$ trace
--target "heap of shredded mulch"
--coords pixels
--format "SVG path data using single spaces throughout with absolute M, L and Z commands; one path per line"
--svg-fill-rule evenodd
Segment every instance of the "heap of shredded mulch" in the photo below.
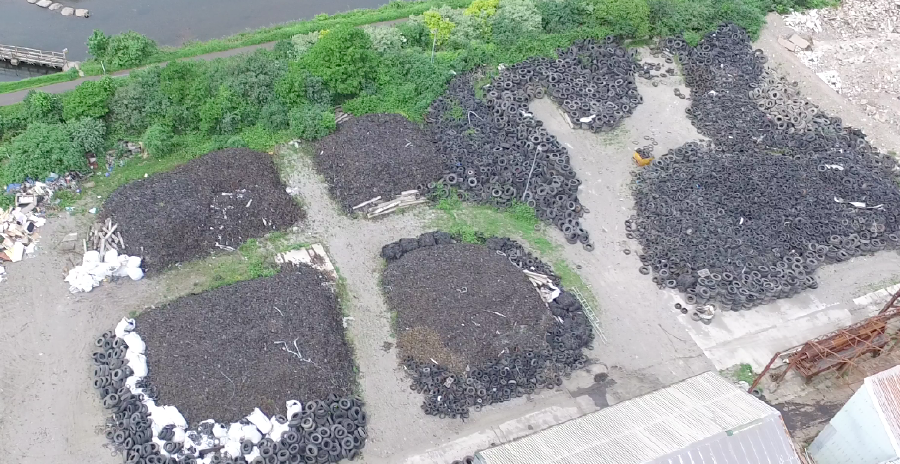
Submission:
M 318 170 L 325 177 L 333 197 L 348 211 L 357 205 L 379 196 L 386 201 L 405 191 L 424 187 L 441 178 L 443 165 L 434 145 L 418 126 L 402 116 L 393 114 L 369 114 L 344 122 L 335 132 L 317 143 L 315 162 Z
M 543 347 L 546 330 L 552 322 L 553 317 L 525 274 L 506 257 L 484 246 L 464 243 L 452 243 L 423 247 L 407 252 L 400 258 L 389 262 L 384 272 L 383 283 L 389 308 L 396 313 L 397 346 L 403 357 L 411 357 L 420 362 L 436 363 L 461 373 L 468 366 L 480 366 L 495 360 L 502 354 Z
M 316 270 L 304 265 L 285 267 L 273 277 L 241 282 L 195 295 L 183 297 L 162 307 L 142 313 L 136 320 L 136 331 L 146 343 L 150 378 L 158 394 L 158 404 L 175 405 L 191 425 L 210 418 L 222 423 L 234 422 L 246 416 L 258 406 L 266 415 L 285 414 L 285 401 L 292 400 L 307 401 L 325 399 L 332 393 L 343 397 L 352 393 L 354 381 L 352 353 L 344 337 L 341 313 L 332 283 Z M 284 351 L 285 343 L 293 353 Z
M 304 212 L 286 192 L 271 156 L 247 149 L 238 148 L 215 151 L 169 171 L 126 184 L 113 192 L 103 205 L 101 219 L 111 218 L 121 232 L 125 243 L 124 254 L 142 256 L 145 271 L 159 271 L 171 265 L 199 258 L 224 247 L 236 248 L 248 239 L 258 237 L 272 231 L 288 228 L 304 217 Z

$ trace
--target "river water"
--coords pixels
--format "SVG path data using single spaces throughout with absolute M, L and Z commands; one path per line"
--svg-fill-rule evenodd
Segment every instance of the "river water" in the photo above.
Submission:
M 151 38 L 161 45 L 177 46 L 189 41 L 220 38 L 244 31 L 300 19 L 308 19 L 320 13 L 330 14 L 360 8 L 377 8 L 388 0 L 58 0 L 65 6 L 90 9 L 90 18 L 63 16 L 57 11 L 50 11 L 22 0 L 0 0 L 0 44 L 13 45 L 52 51 L 61 51 L 67 48 L 69 60 L 79 61 L 87 58 L 86 40 L 94 29 L 101 29 L 108 35 L 133 30 Z M 0 80 L 11 80 L 2 78 L 9 72 L 0 69 Z

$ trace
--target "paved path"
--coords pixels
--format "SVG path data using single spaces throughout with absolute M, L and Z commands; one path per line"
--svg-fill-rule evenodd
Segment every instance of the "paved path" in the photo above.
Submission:
M 62 93 L 73 89 L 85 81 L 94 81 L 100 79 L 105 76 L 89 76 L 70 81 L 47 85 L 33 89 L 28 89 L 10 93 L 0 94 L 0 106 L 6 106 L 18 103 L 23 101 L 30 90 L 34 90 L 38 89 L 44 92 L 56 94 Z M 262 44 L 238 48 L 180 59 L 176 61 L 193 60 L 202 60 L 207 61 L 219 58 L 223 58 L 251 52 L 263 48 L 270 50 L 273 49 L 276 42 L 267 42 Z M 135 69 L 118 71 L 110 75 L 116 77 L 127 76 Z M 166 66 L 169 62 L 157 63 L 161 66 Z

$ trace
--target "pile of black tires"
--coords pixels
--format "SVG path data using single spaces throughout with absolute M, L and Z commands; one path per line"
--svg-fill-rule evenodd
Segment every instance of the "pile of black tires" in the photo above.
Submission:
M 567 49 L 559 49 L 559 59 L 540 57 L 532 58 L 504 69 L 487 89 L 483 99 L 476 98 L 473 77 L 461 76 L 452 81 L 446 94 L 434 102 L 426 118 L 431 135 L 437 142 L 445 173 L 440 183 L 440 194 L 449 195 L 452 189 L 457 189 L 464 200 L 507 207 L 515 201 L 523 202 L 534 208 L 541 220 L 551 223 L 563 231 L 569 243 L 581 243 L 592 250 L 589 233 L 582 228 L 579 218 L 586 212 L 576 196 L 580 181 L 571 165 L 567 151 L 528 110 L 530 101 L 547 95 L 562 107 L 574 125 L 594 132 L 612 128 L 631 113 L 642 101 L 632 76 L 638 67 L 632 54 L 609 38 L 604 41 L 580 40 Z
M 750 37 L 736 25 L 724 25 L 705 37 L 696 48 L 679 39 L 667 39 L 664 45 L 679 55 L 692 96 L 688 116 L 701 133 L 710 138 L 710 143 L 690 143 L 672 150 L 635 174 L 633 190 L 637 213 L 625 223 L 629 238 L 636 238 L 643 247 L 641 274 L 651 274 L 658 285 L 683 291 L 689 304 L 715 303 L 730 310 L 747 309 L 818 286 L 813 272 L 820 266 L 887 249 L 896 249 L 900 243 L 900 193 L 895 159 L 872 148 L 860 131 L 842 125 L 840 118 L 829 117 L 799 98 L 765 69 L 766 58 L 761 51 L 752 49 Z

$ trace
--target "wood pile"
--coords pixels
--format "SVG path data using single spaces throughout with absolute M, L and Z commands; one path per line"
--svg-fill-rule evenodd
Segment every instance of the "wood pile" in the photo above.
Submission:
M 400 209 L 428 202 L 428 199 L 420 195 L 418 190 L 408 190 L 403 192 L 394 199 L 389 201 L 385 201 L 379 196 L 353 207 L 353 211 L 358 211 L 365 214 L 367 218 L 372 218 L 384 215 L 389 214 Z
M 114 250 L 118 252 L 126 248 L 121 234 L 118 230 L 118 223 L 113 224 L 112 219 L 108 218 L 104 222 L 100 222 L 93 224 L 88 235 L 88 238 L 83 241 L 84 252 L 91 250 L 97 250 L 102 257 L 107 250 Z

